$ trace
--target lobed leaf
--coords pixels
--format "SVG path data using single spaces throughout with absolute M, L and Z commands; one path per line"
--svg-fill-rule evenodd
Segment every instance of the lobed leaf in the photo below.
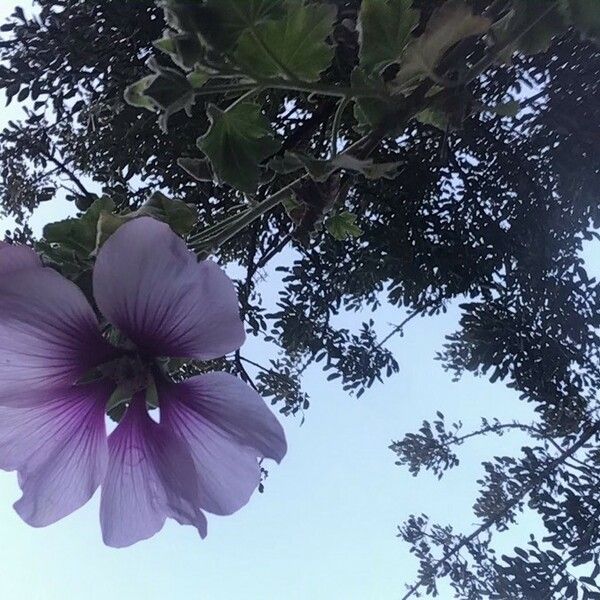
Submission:
M 262 115 L 260 106 L 252 103 L 240 103 L 230 110 L 224 112 L 214 105 L 208 105 L 207 112 L 210 122 L 210 126 L 206 134 L 197 140 L 198 146 L 210 160 L 216 176 L 223 181 L 246 193 L 255 193 L 259 182 L 261 173 L 260 163 L 279 149 L 281 143 L 274 138 L 268 120 Z
M 412 9 L 412 0 L 362 0 L 358 21 L 360 48 L 359 52 L 360 66 L 367 72 L 374 72 L 379 73 L 391 64 L 398 61 L 402 55 L 410 38 L 410 34 L 418 21 L 418 12 Z
M 298 0 L 287 0 L 286 13 L 281 19 L 268 21 L 248 29 L 241 35 L 235 55 L 236 62 L 248 73 L 261 78 L 284 77 L 309 81 L 316 81 L 331 62 L 333 55 L 333 48 L 325 41 L 331 33 L 335 16 L 335 7 L 327 4 L 314 4 L 304 5 Z
M 168 23 L 180 31 L 196 33 L 206 47 L 221 52 L 229 52 L 233 50 L 240 36 L 246 29 L 255 27 L 267 20 L 278 17 L 283 11 L 281 0 L 208 0 L 202 3 L 188 0 L 167 0 L 164 5 Z
M 356 215 L 346 211 L 328 218 L 325 223 L 325 226 L 328 232 L 337 240 L 342 241 L 348 238 L 355 238 L 360 236 L 363 232 L 356 224 L 357 217 Z
M 489 29 L 491 22 L 488 18 L 473 14 L 471 8 L 462 0 L 449 0 L 433 12 L 422 35 L 412 41 L 407 47 L 402 60 L 400 68 L 391 85 L 396 92 L 403 92 L 408 90 L 421 80 L 427 77 L 435 77 L 435 69 L 444 54 L 454 45 L 460 41 L 471 36 L 483 34 Z

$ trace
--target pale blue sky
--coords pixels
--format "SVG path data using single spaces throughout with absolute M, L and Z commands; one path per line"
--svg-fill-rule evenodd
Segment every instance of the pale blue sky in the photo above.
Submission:
M 469 532 L 476 524 L 471 512 L 481 461 L 495 454 L 517 452 L 522 439 L 519 434 L 496 439 L 476 440 L 461 449 L 461 466 L 440 482 L 427 473 L 416 479 L 394 464 L 394 456 L 387 448 L 391 440 L 416 428 L 439 409 L 449 418 L 476 427 L 481 416 L 529 420 L 533 412 L 500 384 L 493 385 L 469 376 L 456 384 L 433 358 L 446 336 L 456 328 L 458 315 L 454 309 L 446 315 L 412 322 L 404 335 L 388 342 L 400 364 L 400 373 L 371 389 L 359 400 L 350 397 L 318 370 L 309 370 L 304 384 L 312 400 L 303 427 L 299 418 L 282 418 L 290 450 L 280 467 L 270 463 L 265 494 L 256 494 L 245 508 L 231 517 L 209 517 L 209 537 L 203 541 L 191 530 L 170 522 L 153 539 L 119 551 L 102 546 L 98 521 L 98 495 L 78 512 L 51 527 L 36 530 L 23 523 L 10 506 L 19 496 L 15 473 L 0 473 L 0 597 L 15 600 L 180 600 L 280 600 L 393 600 L 401 596 L 405 584 L 413 580 L 416 566 L 405 545 L 396 538 L 396 525 L 411 513 L 428 513 L 436 520 Z M 401 312 L 386 305 L 375 316 L 383 335 L 402 318 Z M 35 227 L 65 215 L 64 202 L 44 207 L 35 217 Z M 368 313 L 342 316 L 345 325 L 356 326 L 370 317 Z M 272 277 L 264 283 L 264 295 L 274 297 L 278 282 Z M 255 359 L 266 361 L 265 349 L 248 343 Z M 503 536 L 507 548 L 522 542 L 517 533 Z M 12 0 L 4 0 L 0 6 L 0 20 L 11 11 Z M 16 115 L 12 110 L 2 109 L 0 123 Z M 0 218 L 1 230 L 10 224 Z M 447 589 L 441 599 L 453 597 Z

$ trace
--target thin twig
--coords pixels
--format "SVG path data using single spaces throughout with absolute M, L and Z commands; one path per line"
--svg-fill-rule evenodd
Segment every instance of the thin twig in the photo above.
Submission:
M 460 445 L 466 440 L 480 435 L 484 435 L 488 433 L 498 433 L 503 430 L 512 429 L 531 432 L 539 436 L 540 436 L 544 433 L 534 426 L 520 423 L 505 423 L 501 424 L 491 425 L 458 437 L 452 442 L 455 444 Z
M 261 257 L 256 266 L 257 270 L 262 268 L 280 252 L 281 252 L 292 238 L 292 234 L 287 234 L 269 251 L 265 255 Z
M 427 309 L 428 307 L 416 310 L 409 315 L 399 324 L 394 327 L 382 341 L 378 343 L 376 347 L 378 348 L 382 346 L 390 339 L 404 328 L 405 325 L 417 316 L 423 314 Z
M 241 357 L 239 349 L 235 353 L 235 362 L 238 369 L 242 377 L 254 390 L 258 392 L 258 389 L 256 385 L 250 375 L 249 375 L 242 362 L 244 359 Z
M 58 159 L 52 154 L 43 149 L 41 146 L 36 144 L 39 153 L 55 165 L 63 173 L 68 176 L 70 180 L 80 191 L 85 196 L 93 195 L 85 187 L 81 181 L 73 171 L 63 162 Z

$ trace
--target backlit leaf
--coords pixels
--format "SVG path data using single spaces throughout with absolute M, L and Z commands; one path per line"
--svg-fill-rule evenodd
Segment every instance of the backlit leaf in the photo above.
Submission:
M 360 236 L 363 232 L 356 224 L 357 216 L 349 212 L 344 212 L 330 217 L 326 220 L 325 225 L 328 232 L 337 240 L 341 241 L 350 238 L 354 238 Z
M 359 54 L 361 67 L 368 72 L 380 72 L 389 65 L 399 60 L 410 38 L 410 33 L 418 21 L 418 12 L 412 9 L 412 0 L 362 0 L 358 23 L 360 39 L 360 49 Z
M 511 11 L 507 17 L 493 27 L 492 33 L 496 44 L 504 48 L 500 53 L 500 57 L 504 60 L 508 60 L 513 52 L 517 50 L 525 54 L 534 54 L 548 50 L 554 37 L 565 32 L 568 26 L 568 16 L 566 0 L 562 0 L 543 16 L 543 13 L 551 3 L 544 3 L 537 0 L 513 0 L 513 5 Z M 527 30 L 521 36 L 517 34 L 525 29 Z
M 600 5 L 598 0 L 569 0 L 569 7 L 571 17 L 574 27 L 586 36 L 596 41 L 600 41 Z
M 335 7 L 327 4 L 310 4 L 305 6 L 298 0 L 291 0 L 286 3 L 287 13 L 283 18 L 263 23 L 244 32 L 240 38 L 235 58 L 245 71 L 259 77 L 285 77 L 311 81 L 318 80 L 321 72 L 329 66 L 333 55 L 333 48 L 326 42 L 326 38 L 330 35 L 335 17 Z
M 181 31 L 197 33 L 208 48 L 222 52 L 232 51 L 239 37 L 247 28 L 257 26 L 267 20 L 278 17 L 282 14 L 282 4 L 280 0 L 208 0 L 203 3 L 186 0 L 167 0 L 165 7 L 168 22 L 173 26 Z
M 376 97 L 361 96 L 354 99 L 354 116 L 358 124 L 357 129 L 362 133 L 366 133 L 373 127 L 377 126 L 382 122 L 392 109 L 392 105 L 384 100 Z M 384 82 L 380 74 L 367 75 L 365 71 L 360 67 L 356 67 L 351 74 L 351 84 L 353 88 L 369 88 L 374 90 L 375 92 L 383 94 L 387 92 Z
M 428 76 L 435 76 L 435 69 L 443 55 L 455 44 L 468 37 L 485 33 L 490 27 L 491 21 L 483 16 L 474 15 L 470 7 L 462 0 L 449 0 L 432 14 L 422 35 L 415 39 L 407 46 L 400 68 L 392 84 L 392 88 L 399 93 L 408 90 L 417 83 Z
M 262 114 L 259 106 L 252 103 L 241 103 L 229 111 L 223 111 L 214 105 L 209 105 L 207 111 L 211 124 L 206 134 L 198 140 L 198 146 L 208 157 L 218 178 L 246 193 L 254 193 L 258 185 L 261 171 L 260 162 L 274 153 L 280 148 L 280 142 L 274 138 L 268 121 Z
M 111 212 L 115 207 L 113 200 L 106 195 L 96 199 L 87 211 L 79 218 L 71 218 L 56 222 L 47 224 L 44 228 L 43 235 L 47 242 L 59 244 L 64 247 L 72 249 L 79 255 L 86 258 L 96 248 L 96 242 L 97 224 L 101 214 L 104 212 Z

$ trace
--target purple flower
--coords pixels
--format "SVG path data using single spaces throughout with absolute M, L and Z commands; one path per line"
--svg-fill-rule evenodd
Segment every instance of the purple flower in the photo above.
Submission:
M 138 218 L 122 226 L 99 250 L 93 275 L 94 298 L 101 313 L 129 342 L 124 346 L 111 345 L 101 331 L 94 311 L 78 287 L 51 269 L 43 267 L 33 250 L 0 243 L 0 469 L 17 470 L 23 494 L 14 507 L 24 520 L 35 527 L 49 525 L 83 506 L 101 485 L 101 523 L 105 544 L 120 547 L 148 538 L 161 529 L 167 517 L 195 526 L 204 538 L 207 526 L 203 510 L 220 515 L 230 514 L 243 506 L 260 482 L 260 458 L 282 459 L 287 450 L 283 430 L 260 396 L 242 381 L 226 373 L 208 373 L 175 384 L 159 373 L 157 358 L 164 357 L 209 360 L 238 349 L 245 339 L 233 284 L 214 262 L 199 262 L 167 225 L 149 218 Z M 117 385 L 131 385 L 131 401 L 115 430 L 107 437 L 105 419 L 108 400 Z M 84 383 L 81 379 L 96 368 L 121 374 L 127 364 L 139 365 L 130 382 L 110 376 Z M 160 412 L 159 423 L 148 412 L 146 385 L 156 387 Z

